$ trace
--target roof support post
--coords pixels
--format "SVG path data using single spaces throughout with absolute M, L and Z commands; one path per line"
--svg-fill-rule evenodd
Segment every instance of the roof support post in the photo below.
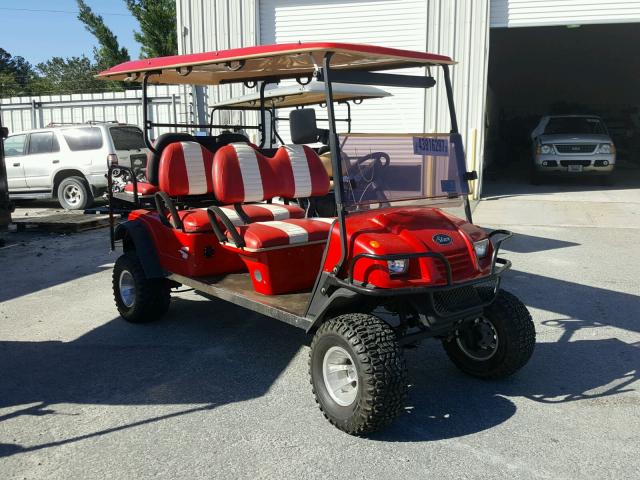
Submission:
M 142 86 L 142 104 L 143 136 L 144 142 L 148 149 L 156 154 L 156 151 L 153 146 L 149 138 L 149 129 L 152 127 L 149 125 L 148 114 L 148 108 L 149 104 L 148 93 L 148 78 L 155 72 L 145 72 L 143 77 Z
M 453 96 L 453 92 L 449 69 L 449 65 L 442 65 L 443 70 L 447 96 L 450 117 L 451 125 L 451 133 L 455 134 L 459 134 L 458 125 Z M 469 223 L 473 223 L 471 209 L 468 195 L 464 195 L 464 209 L 466 218 Z M 466 171 L 464 176 L 467 176 Z M 466 163 L 465 165 L 465 171 L 466 169 Z
M 342 182 L 343 177 L 339 141 L 336 130 L 336 123 L 331 80 L 330 63 L 333 52 L 329 52 L 325 54 L 323 61 L 322 74 L 325 87 L 326 101 L 328 117 L 329 131 L 329 142 L 334 183 L 334 192 L 336 203 L 340 233 L 341 249 L 340 261 L 333 267 L 332 271 L 334 275 L 338 275 L 344 264 L 347 257 L 348 249 L 345 219 L 346 214 L 343 202 L 344 191 Z

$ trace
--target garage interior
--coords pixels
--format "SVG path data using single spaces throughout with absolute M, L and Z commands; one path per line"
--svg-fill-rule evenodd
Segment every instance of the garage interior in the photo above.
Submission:
M 640 171 L 640 89 L 638 83 L 640 72 L 640 57 L 636 51 L 640 42 L 640 29 L 638 24 L 628 24 L 582 25 L 518 28 L 492 28 L 490 32 L 490 50 L 486 121 L 485 179 L 489 182 L 504 180 L 528 181 L 531 158 L 530 134 L 544 114 L 596 114 L 603 118 L 610 132 L 617 149 L 618 167 Z M 551 183 L 568 183 L 556 180 Z M 577 184 L 585 179 L 575 179 Z

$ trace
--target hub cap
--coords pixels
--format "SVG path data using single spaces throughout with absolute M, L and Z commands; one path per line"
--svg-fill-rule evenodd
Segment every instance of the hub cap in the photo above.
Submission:
M 497 332 L 493 324 L 484 316 L 474 320 L 473 324 L 463 330 L 456 331 L 456 341 L 459 348 L 469 357 L 475 360 L 482 361 L 488 360 L 494 356 L 497 350 L 499 341 Z
M 82 193 L 80 189 L 77 185 L 70 184 L 65 187 L 63 191 L 63 196 L 67 204 L 74 206 L 80 204 L 82 199 Z
M 133 277 L 130 272 L 125 270 L 121 272 L 119 280 L 119 286 L 120 296 L 123 303 L 127 308 L 131 308 L 134 305 L 136 298 L 135 286 Z
M 337 346 L 333 346 L 325 353 L 323 361 L 323 377 L 326 389 L 333 400 L 340 406 L 349 406 L 355 401 L 358 390 L 358 380 L 357 371 L 352 358 L 344 348 Z

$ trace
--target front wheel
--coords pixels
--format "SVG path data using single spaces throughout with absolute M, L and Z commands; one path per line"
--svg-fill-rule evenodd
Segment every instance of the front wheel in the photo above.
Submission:
M 140 262 L 134 252 L 127 252 L 118 258 L 114 266 L 113 275 L 113 291 L 117 308 L 121 316 L 127 321 L 133 323 L 147 323 L 161 318 L 168 310 L 170 303 L 170 288 L 166 279 L 151 279 L 147 278 Z
M 535 329 L 531 316 L 526 307 L 518 298 L 506 291 L 500 290 L 494 302 L 485 309 L 482 315 L 466 326 L 456 331 L 454 335 L 444 340 L 443 344 L 446 352 L 455 365 L 464 372 L 470 375 L 482 378 L 503 378 L 516 372 L 528 362 L 533 353 L 535 345 Z
M 407 393 L 407 377 L 405 361 L 394 332 L 389 325 L 376 316 L 365 314 L 346 314 L 328 321 L 319 328 L 312 341 L 309 362 L 311 381 L 316 401 L 326 418 L 338 428 L 352 435 L 366 435 L 387 426 L 403 409 Z

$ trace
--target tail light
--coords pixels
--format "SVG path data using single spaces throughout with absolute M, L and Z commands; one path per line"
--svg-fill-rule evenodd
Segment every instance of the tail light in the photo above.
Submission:
M 110 166 L 114 166 L 118 165 L 118 156 L 115 154 L 108 154 L 107 159 L 107 164 Z

